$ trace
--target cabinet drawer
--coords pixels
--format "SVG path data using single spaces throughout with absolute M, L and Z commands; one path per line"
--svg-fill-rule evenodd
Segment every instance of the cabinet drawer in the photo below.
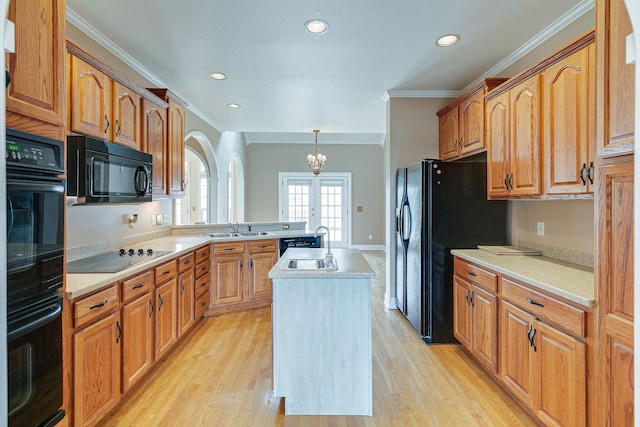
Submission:
M 195 265 L 195 260 L 194 262 L 195 257 L 193 252 L 186 255 L 182 256 L 178 258 L 178 268 L 179 272 L 183 272 L 191 268 Z
M 210 285 L 210 279 L 209 275 L 206 275 L 196 279 L 195 284 L 195 288 L 196 296 L 199 296 L 210 288 L 209 283 Z
M 155 268 L 155 280 L 156 286 L 161 284 L 177 276 L 178 269 L 176 260 L 174 260 Z
M 251 253 L 265 252 L 276 251 L 276 239 L 270 239 L 268 240 L 261 240 L 251 241 L 247 242 L 250 254 Z
M 73 312 L 74 316 L 74 326 L 78 327 L 96 320 L 101 317 L 112 312 L 118 308 L 119 304 L 117 286 L 114 284 L 106 289 L 82 299 L 74 303 L 74 308 Z
M 210 270 L 210 262 L 208 258 L 206 260 L 202 262 L 197 264 L 195 268 L 195 277 L 198 278 L 205 275 L 209 275 L 208 274 Z
M 497 293 L 497 275 L 458 258 L 454 258 L 454 268 L 455 274 L 469 282 L 478 286 L 490 292 Z
M 200 319 L 208 308 L 210 303 L 210 292 L 208 286 L 206 292 L 196 297 L 195 304 L 195 320 Z
M 222 242 L 214 244 L 214 256 L 232 254 L 244 253 L 245 247 L 244 242 Z
M 502 297 L 517 306 L 544 321 L 550 322 L 576 337 L 586 337 L 586 312 L 580 309 L 528 288 L 503 277 L 502 280 Z
M 144 293 L 149 291 L 153 288 L 154 284 L 154 273 L 151 269 L 150 271 L 128 279 L 122 282 L 123 291 L 123 302 L 128 302 L 134 299 L 138 296 Z
M 195 262 L 198 263 L 202 262 L 205 260 L 209 261 L 211 251 L 210 246 L 211 245 L 207 245 L 201 248 L 200 248 L 195 251 Z

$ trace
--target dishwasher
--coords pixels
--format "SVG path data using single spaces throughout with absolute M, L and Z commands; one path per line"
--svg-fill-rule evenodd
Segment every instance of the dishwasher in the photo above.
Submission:
M 322 235 L 316 236 L 311 235 L 309 236 L 302 236 L 294 237 L 280 238 L 279 246 L 280 252 L 280 257 L 289 248 L 299 248 L 303 247 L 310 248 L 318 248 L 322 247 Z

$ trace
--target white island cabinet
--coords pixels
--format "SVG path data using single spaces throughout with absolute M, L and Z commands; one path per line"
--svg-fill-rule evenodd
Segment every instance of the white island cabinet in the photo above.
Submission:
M 332 252 L 339 268 L 335 271 L 286 269 L 290 259 L 323 259 L 327 249 L 289 248 L 270 272 L 269 277 L 273 279 L 273 305 L 272 316 L 273 328 L 274 396 L 285 398 L 285 415 L 372 415 L 372 403 L 371 280 L 374 276 L 373 270 L 358 250 L 337 249 Z

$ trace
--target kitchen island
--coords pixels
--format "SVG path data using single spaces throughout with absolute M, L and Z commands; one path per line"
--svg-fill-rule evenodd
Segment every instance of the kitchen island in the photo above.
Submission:
M 372 415 L 372 356 L 371 333 L 371 280 L 375 273 L 358 250 L 337 249 L 333 251 L 338 270 L 287 269 L 291 259 L 321 259 L 325 257 L 326 249 L 307 249 L 289 248 L 268 274 L 273 281 L 273 300 L 272 319 L 273 325 L 274 393 L 276 397 L 285 397 L 285 415 Z

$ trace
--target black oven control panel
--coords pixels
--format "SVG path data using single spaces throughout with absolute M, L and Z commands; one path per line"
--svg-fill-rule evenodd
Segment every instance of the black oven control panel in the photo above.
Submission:
M 64 142 L 36 135 L 29 134 L 11 129 L 7 129 L 5 153 L 5 158 L 8 165 L 15 164 L 34 166 L 50 169 L 59 170 L 63 169 L 62 158 L 63 143 Z

